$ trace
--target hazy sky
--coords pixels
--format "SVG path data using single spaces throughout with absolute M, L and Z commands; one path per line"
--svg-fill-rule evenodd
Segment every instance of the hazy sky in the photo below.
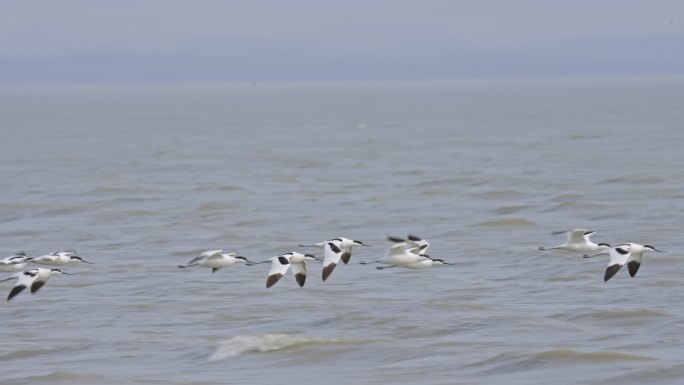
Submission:
M 422 79 L 493 77 L 639 75 L 652 74 L 684 74 L 684 0 L 458 0 L 251 0 L 247 1 L 171 0 L 0 0 L 0 83 L 166 81 L 224 81 L 253 82 L 313 80 Z

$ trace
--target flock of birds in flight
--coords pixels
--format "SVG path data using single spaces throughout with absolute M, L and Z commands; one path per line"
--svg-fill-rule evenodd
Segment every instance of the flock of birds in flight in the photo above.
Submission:
M 272 287 L 291 269 L 299 286 L 303 288 L 306 278 L 306 261 L 323 261 L 322 280 L 326 281 L 340 262 L 349 264 L 353 246 L 370 246 L 359 241 L 341 237 L 313 244 L 301 244 L 300 247 L 317 247 L 323 249 L 323 260 L 312 254 L 293 252 L 284 253 L 261 262 L 254 262 L 234 253 L 225 253 L 221 250 L 208 250 L 178 268 L 202 267 L 211 268 L 212 272 L 236 264 L 256 265 L 271 262 L 271 267 L 266 279 L 266 288 Z M 635 276 L 642 262 L 644 251 L 664 252 L 650 245 L 627 243 L 612 246 L 607 243 L 594 243 L 590 238 L 596 232 L 583 229 L 554 232 L 553 235 L 567 233 L 567 242 L 553 247 L 538 247 L 539 250 L 561 250 L 584 253 L 584 259 L 608 254 L 610 258 L 603 280 L 608 282 L 626 263 L 631 277 Z M 7 298 L 7 302 L 27 288 L 33 293 L 37 292 L 48 280 L 52 275 L 69 274 L 58 268 L 33 268 L 24 270 L 29 263 L 52 266 L 61 266 L 76 262 L 92 264 L 76 254 L 76 250 L 66 250 L 31 258 L 22 251 L 0 260 L 0 272 L 13 272 L 14 274 L 0 282 L 17 279 Z M 385 256 L 376 260 L 359 262 L 363 265 L 377 263 L 386 265 L 375 267 L 381 269 L 400 267 L 414 269 L 428 268 L 437 265 L 454 265 L 441 259 L 430 257 L 426 252 L 430 245 L 425 239 L 409 234 L 406 239 L 395 237 L 387 237 L 391 244 Z

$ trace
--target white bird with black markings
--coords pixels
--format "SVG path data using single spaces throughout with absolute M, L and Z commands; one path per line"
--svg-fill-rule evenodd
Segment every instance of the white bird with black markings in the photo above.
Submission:
M 284 275 L 291 268 L 297 282 L 300 287 L 304 286 L 306 279 L 306 261 L 318 260 L 316 257 L 310 254 L 303 254 L 296 252 L 288 252 L 268 259 L 265 261 L 258 263 L 265 263 L 271 261 L 271 267 L 266 280 L 266 288 L 269 288 L 276 284 Z
M 644 245 L 633 243 L 625 243 L 593 255 L 586 255 L 583 257 L 588 258 L 600 255 L 607 254 L 610 256 L 610 260 L 606 269 L 604 276 L 604 283 L 610 279 L 621 269 L 623 265 L 627 264 L 629 273 L 631 277 L 634 277 L 639 269 L 643 259 L 643 253 L 647 251 L 664 252 L 650 245 Z
M 93 262 L 86 261 L 82 257 L 78 256 L 75 250 L 64 250 L 66 251 L 52 252 L 52 253 L 33 258 L 28 258 L 28 261 L 31 262 L 44 265 L 57 266 L 65 265 L 71 263 L 76 262 L 80 262 L 88 264 L 93 264 Z
M 340 260 L 345 264 L 348 264 L 352 254 L 352 246 L 369 246 L 360 241 L 339 237 L 323 242 L 320 242 L 315 244 L 305 245 L 300 244 L 299 247 L 320 247 L 324 249 L 324 256 L 322 274 L 322 280 L 326 281 L 332 273 Z
M 597 231 L 589 231 L 585 229 L 575 229 L 571 230 L 552 232 L 551 235 L 567 234 L 567 240 L 565 243 L 552 247 L 538 247 L 538 250 L 564 250 L 574 252 L 583 252 L 583 253 L 600 251 L 609 249 L 610 245 L 607 243 L 594 243 L 590 238 Z
M 407 237 L 408 241 L 410 241 L 414 243 L 418 248 L 417 252 L 419 253 L 417 254 L 426 254 L 426 252 L 430 245 L 428 241 L 420 238 L 420 237 L 413 235 L 409 234 Z
M 201 255 L 191 260 L 185 265 L 178 265 L 179 268 L 187 268 L 195 266 L 211 268 L 213 273 L 224 267 L 230 266 L 236 264 L 243 264 L 252 265 L 255 263 L 248 260 L 243 256 L 239 256 L 235 253 L 223 253 L 223 250 L 219 249 L 215 250 L 210 250 L 202 252 Z
M 431 259 L 424 251 L 429 247 L 429 243 L 415 236 L 409 236 L 409 239 L 405 239 L 396 237 L 388 237 L 388 240 L 393 243 L 388 250 L 384 258 L 373 261 L 366 262 L 364 261 L 359 263 L 366 264 L 379 263 L 396 266 L 400 266 L 404 267 L 419 262 Z
M 0 281 L 1 282 L 7 281 L 13 279 L 17 279 L 17 282 L 10 292 L 7 298 L 7 302 L 15 296 L 22 292 L 25 289 L 30 287 L 30 290 L 33 295 L 36 292 L 47 282 L 51 275 L 60 274 L 70 274 L 56 268 L 51 269 L 43 268 L 33 268 L 35 269 L 30 269 L 14 274 L 8 278 Z
M 0 259 L 0 272 L 15 272 L 24 270 L 27 264 L 29 258 L 25 252 L 19 252 L 10 256 Z
M 413 269 L 421 269 L 430 268 L 437 265 L 455 265 L 454 263 L 450 263 L 438 258 L 432 258 L 428 257 L 428 259 L 423 260 L 406 265 L 397 265 L 379 266 L 375 269 L 381 270 L 389 268 L 398 267 Z

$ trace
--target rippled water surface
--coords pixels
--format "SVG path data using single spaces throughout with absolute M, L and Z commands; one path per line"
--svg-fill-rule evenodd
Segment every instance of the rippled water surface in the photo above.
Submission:
M 64 267 L 73 276 L 56 276 L 36 295 L 24 293 L 0 306 L 1 384 L 223 384 L 227 383 L 426 384 L 676 384 L 684 378 L 684 265 L 681 230 L 684 226 L 684 80 L 652 79 L 420 84 L 352 84 L 253 86 L 163 86 L 0 88 L 0 177 L 0 250 L 5 256 L 24 249 L 30 256 L 72 247 L 96 265 L 74 264 Z M 338 235 L 359 239 L 373 247 L 355 249 L 351 264 L 338 266 L 328 282 L 320 280 L 320 264 L 311 263 L 305 288 L 298 288 L 291 274 L 269 290 L 264 286 L 268 265 L 228 267 L 213 274 L 207 269 L 177 269 L 205 249 L 224 248 L 257 261 Z M 648 254 L 635 279 L 622 270 L 606 284 L 602 281 L 607 258 L 584 259 L 572 253 L 536 250 L 537 245 L 554 246 L 565 239 L 549 232 L 574 227 L 598 230 L 594 241 L 649 243 L 667 252 Z M 431 241 L 430 254 L 457 264 L 425 270 L 390 269 L 381 271 L 357 263 L 384 256 L 388 237 L 411 233 Z M 0 288 L 8 293 L 13 283 L 7 281 Z

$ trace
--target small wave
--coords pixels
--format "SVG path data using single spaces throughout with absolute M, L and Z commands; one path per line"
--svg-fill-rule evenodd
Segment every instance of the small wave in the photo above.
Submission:
M 525 195 L 523 191 L 518 190 L 514 189 L 496 189 L 494 190 L 486 191 L 478 193 L 477 196 L 481 198 L 502 198 L 519 197 Z
M 594 351 L 586 352 L 569 349 L 559 348 L 532 353 L 514 352 L 506 352 L 498 354 L 495 356 L 472 364 L 471 366 L 476 367 L 481 366 L 485 367 L 482 373 L 497 374 L 516 372 L 523 370 L 529 370 L 549 364 L 556 365 L 559 363 L 581 363 L 585 362 L 596 363 L 611 363 L 629 361 L 651 361 L 656 359 L 648 356 L 611 351 Z
M 552 206 L 547 207 L 544 211 L 547 212 L 552 212 L 566 210 L 591 209 L 598 209 L 606 207 L 606 205 L 597 203 L 590 202 L 582 200 L 567 202 L 562 202 Z
M 618 319 L 628 318 L 655 317 L 660 317 L 668 315 L 662 311 L 643 309 L 639 310 L 621 311 L 597 311 L 591 314 L 593 317 L 601 319 Z
M 646 184 L 644 185 L 653 184 L 660 184 L 666 182 L 662 178 L 654 176 L 634 176 L 636 175 L 628 175 L 606 179 L 598 182 L 600 184 L 627 184 L 631 185 L 638 184 Z
M 652 357 L 618 352 L 608 351 L 582 352 L 569 349 L 555 349 L 537 353 L 533 357 L 535 361 L 580 361 L 603 362 L 636 361 L 644 361 L 655 360 Z
M 503 219 L 480 222 L 473 226 L 490 227 L 507 227 L 530 226 L 536 224 L 528 219 L 522 218 L 509 218 Z
M 227 192 L 240 190 L 244 189 L 242 187 L 233 185 L 224 185 L 219 187 L 219 190 L 223 192 Z
M 669 316 L 663 311 L 645 309 L 631 310 L 618 310 L 614 311 L 608 310 L 583 309 L 583 311 L 576 311 L 571 314 L 566 314 L 568 321 L 589 320 L 593 322 L 630 323 L 628 324 L 648 322 L 649 319 Z M 559 314 L 562 318 L 566 316 Z
M 54 353 L 60 350 L 58 349 L 25 349 L 23 350 L 17 350 L 13 352 L 6 354 L 0 355 L 0 362 L 14 360 L 12 359 L 31 358 L 37 356 Z
M 25 237 L 36 236 L 40 236 L 41 232 L 40 231 L 32 230 L 17 230 L 15 231 L 5 232 L 4 231 L 3 236 L 10 238 L 11 237 Z
M 261 335 L 257 335 L 235 336 L 220 343 L 213 353 L 208 358 L 208 362 L 214 362 L 241 355 L 246 353 L 255 352 L 259 353 L 280 350 L 297 347 L 323 345 L 345 343 L 350 343 L 350 341 L 335 339 L 328 339 L 299 335 L 277 334 L 265 334 Z
M 577 194 L 561 194 L 556 196 L 555 196 L 550 199 L 552 202 L 556 202 L 560 203 L 565 202 L 572 202 L 581 201 L 583 197 Z
M 533 208 L 533 206 L 531 205 L 511 205 L 509 206 L 501 206 L 493 210 L 494 213 L 500 215 L 514 214 L 514 213 L 526 210 Z
M 35 383 L 39 382 L 52 383 L 59 383 L 63 382 L 68 383 L 107 383 L 108 379 L 100 375 L 90 373 L 63 371 L 56 371 L 42 375 L 35 375 L 24 378 L 24 380 L 29 380 L 25 383 Z
M 229 209 L 234 206 L 225 202 L 216 201 L 212 201 L 200 205 L 196 210 L 200 212 L 211 212 Z

